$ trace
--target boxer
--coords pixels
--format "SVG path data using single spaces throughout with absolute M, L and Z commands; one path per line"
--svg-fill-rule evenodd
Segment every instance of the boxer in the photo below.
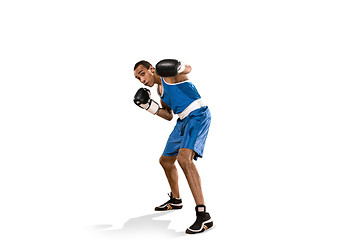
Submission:
M 201 180 L 196 167 L 193 161 L 203 156 L 203 152 L 211 121 L 211 115 L 208 107 L 202 100 L 200 95 L 194 85 L 189 79 L 188 74 L 192 71 L 191 66 L 174 59 L 164 59 L 157 63 L 155 68 L 148 62 L 143 60 L 136 63 L 134 67 L 134 77 L 147 87 L 152 87 L 157 84 L 157 92 L 160 97 L 160 104 L 151 98 L 151 93 L 149 89 L 145 88 L 140 88 L 136 93 L 134 97 L 135 104 L 149 112 L 162 118 L 170 121 L 176 113 L 178 117 L 175 127 L 169 137 L 163 153 L 160 158 L 160 163 L 164 170 L 171 189 L 170 200 L 155 208 L 156 211 L 165 211 L 178 209 L 182 209 L 182 202 L 179 191 L 178 182 L 178 173 L 174 162 L 177 160 L 185 175 L 195 201 L 196 221 L 186 231 L 186 233 L 193 234 L 203 232 L 213 226 L 213 222 L 206 208 L 201 186 Z

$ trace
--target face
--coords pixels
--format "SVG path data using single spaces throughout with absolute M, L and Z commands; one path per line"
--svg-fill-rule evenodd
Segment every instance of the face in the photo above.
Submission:
M 148 69 L 142 65 L 139 65 L 134 71 L 134 75 L 140 82 L 146 86 L 151 87 L 154 85 L 155 81 L 155 77 L 154 74 L 155 70 L 151 65 Z

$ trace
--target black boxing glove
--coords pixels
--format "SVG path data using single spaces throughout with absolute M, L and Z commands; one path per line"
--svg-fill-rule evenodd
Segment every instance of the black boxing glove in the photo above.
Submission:
M 184 63 L 174 59 L 164 59 L 157 63 L 155 68 L 158 75 L 162 77 L 173 77 L 181 73 L 185 70 L 185 65 Z
M 159 110 L 160 108 L 159 104 L 150 98 L 151 97 L 151 93 L 149 89 L 145 88 L 140 88 L 136 93 L 134 97 L 134 103 L 140 107 L 155 115 Z

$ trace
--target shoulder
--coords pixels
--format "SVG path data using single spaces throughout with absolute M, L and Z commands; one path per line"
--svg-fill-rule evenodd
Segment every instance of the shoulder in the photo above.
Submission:
M 174 84 L 183 82 L 189 80 L 189 78 L 187 74 L 180 74 L 174 77 L 169 77 L 163 79 L 168 83 L 173 84 Z

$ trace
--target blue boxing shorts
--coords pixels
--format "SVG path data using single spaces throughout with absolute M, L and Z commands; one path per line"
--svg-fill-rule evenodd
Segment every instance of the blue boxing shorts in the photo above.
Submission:
M 179 149 L 184 148 L 192 149 L 195 153 L 194 159 L 197 160 L 198 157 L 202 157 L 211 121 L 211 115 L 207 105 L 191 112 L 188 116 L 181 120 L 179 117 L 176 124 L 172 132 L 169 137 L 163 153 L 164 156 L 177 156 Z

